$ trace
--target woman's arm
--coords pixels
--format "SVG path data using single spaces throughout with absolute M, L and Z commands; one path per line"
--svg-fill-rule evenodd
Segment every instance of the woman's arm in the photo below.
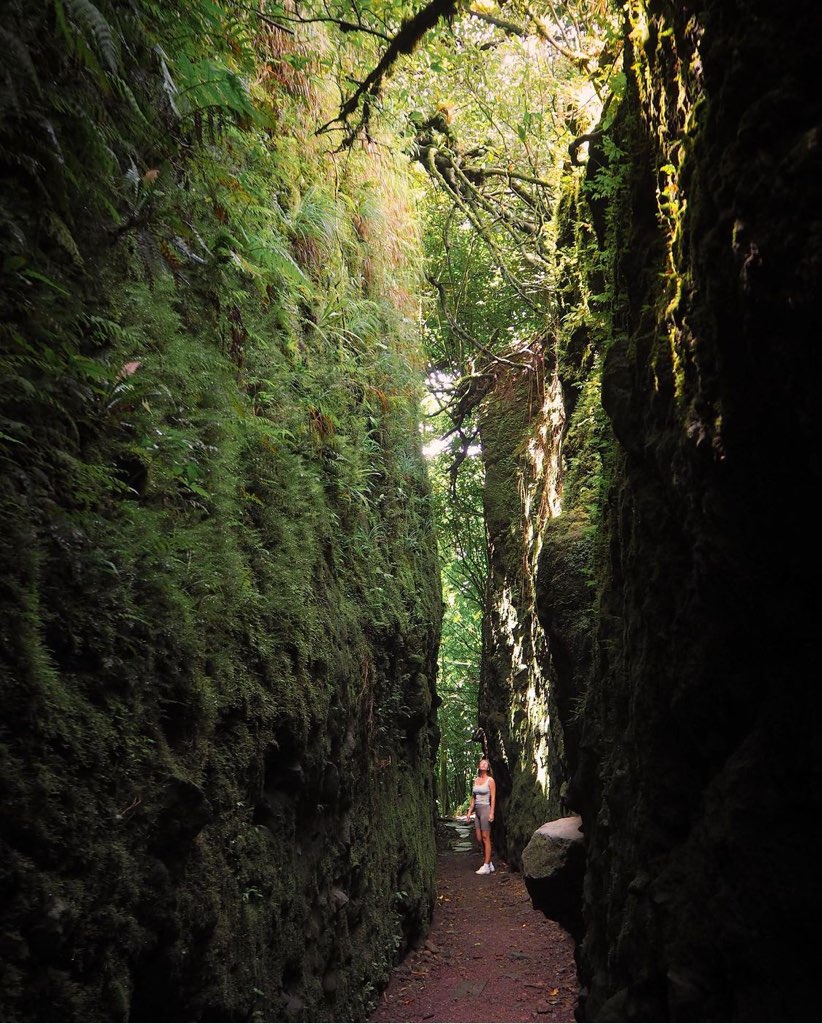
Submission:
M 469 808 L 466 814 L 466 820 L 470 820 L 470 818 L 475 806 L 475 797 L 472 791 L 472 795 L 470 803 Z
M 494 822 L 495 810 L 496 790 L 495 781 L 491 778 L 489 778 L 490 797 L 491 801 L 490 806 L 489 822 Z

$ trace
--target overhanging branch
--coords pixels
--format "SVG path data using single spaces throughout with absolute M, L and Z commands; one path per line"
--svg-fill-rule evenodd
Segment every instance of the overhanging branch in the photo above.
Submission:
M 442 20 L 453 18 L 456 13 L 459 0 L 432 0 L 411 18 L 405 20 L 389 44 L 376 66 L 357 87 L 352 95 L 343 103 L 337 116 L 318 130 L 318 134 L 326 132 L 336 125 L 349 127 L 349 120 L 362 104 L 362 115 L 354 130 L 349 129 L 343 145 L 351 145 L 358 130 L 367 129 L 370 115 L 371 102 L 379 95 L 384 81 L 390 74 L 394 65 L 401 56 L 412 53 L 422 38 Z

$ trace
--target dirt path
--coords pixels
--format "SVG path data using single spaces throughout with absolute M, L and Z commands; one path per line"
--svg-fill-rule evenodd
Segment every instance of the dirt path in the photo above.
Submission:
M 473 874 L 481 862 L 470 828 L 462 822 L 447 822 L 438 860 L 437 902 L 429 938 L 397 968 L 370 1021 L 375 1022 L 490 1022 L 573 1021 L 577 992 L 572 939 L 560 927 L 532 909 L 523 880 L 495 858 L 496 873 L 483 877 Z

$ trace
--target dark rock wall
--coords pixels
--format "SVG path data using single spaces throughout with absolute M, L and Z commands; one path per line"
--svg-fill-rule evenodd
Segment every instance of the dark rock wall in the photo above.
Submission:
M 611 135 L 624 156 L 610 166 L 617 184 L 605 245 L 613 255 L 614 335 L 604 362 L 602 397 L 616 436 L 605 525 L 595 671 L 585 698 L 581 744 L 570 801 L 583 815 L 588 861 L 585 889 L 586 934 L 579 953 L 586 1020 L 812 1020 L 822 887 L 819 872 L 820 765 L 814 644 L 818 628 L 818 529 L 813 498 L 820 481 L 818 387 L 822 308 L 822 94 L 818 88 L 819 10 L 810 2 L 783 11 L 764 3 L 701 3 L 687 7 L 657 2 L 629 5 L 628 93 Z

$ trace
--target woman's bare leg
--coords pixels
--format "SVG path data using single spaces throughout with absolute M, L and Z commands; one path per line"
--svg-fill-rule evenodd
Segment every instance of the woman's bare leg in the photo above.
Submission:
M 481 832 L 482 838 L 482 842 L 484 850 L 484 863 L 486 864 L 490 863 L 491 857 L 491 836 L 490 831 Z

